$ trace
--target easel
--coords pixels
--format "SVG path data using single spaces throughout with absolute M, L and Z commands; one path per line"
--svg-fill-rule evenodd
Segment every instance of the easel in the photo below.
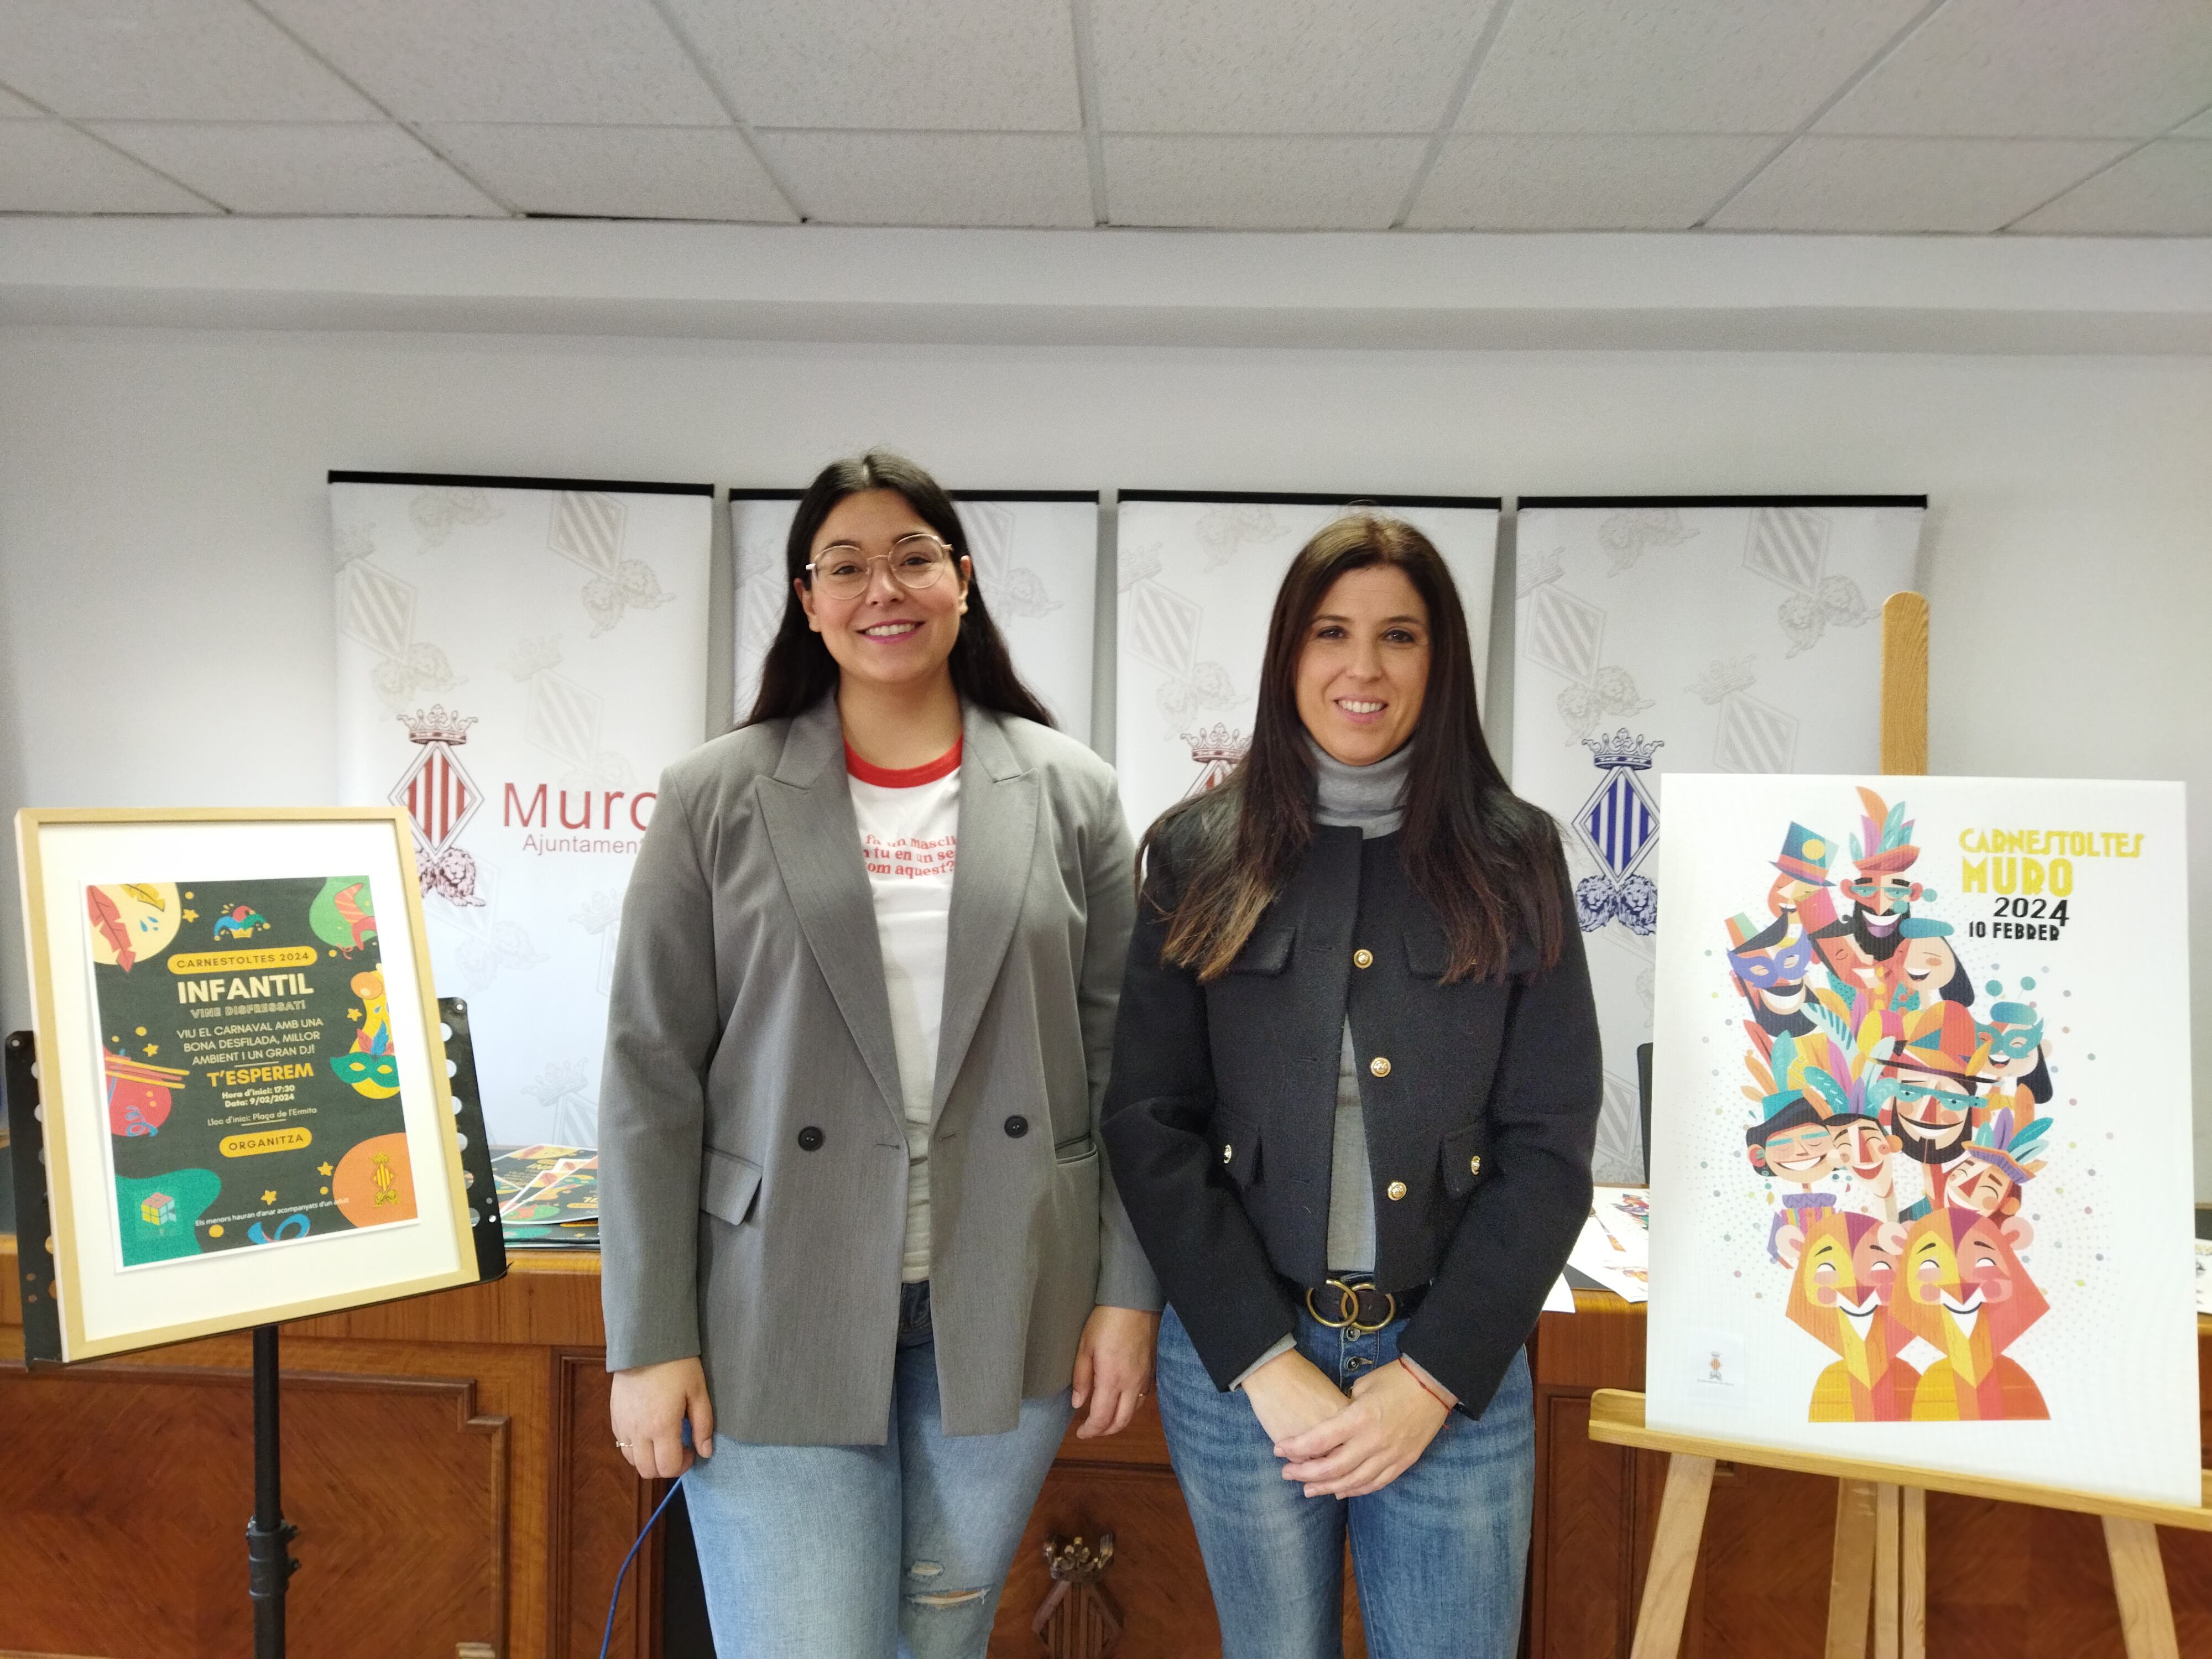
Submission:
M 254 1659 L 285 1659 L 287 1649 L 287 1588 L 300 1563 L 289 1551 L 300 1529 L 283 1517 L 279 1325 L 252 1327 L 254 1504 L 246 1528 L 249 1598 L 253 1613 Z M 34 1038 L 30 1031 L 16 1031 L 4 1040 L 0 1119 L 12 1126 L 24 1312 L 27 1358 L 43 1366 L 59 1351 L 58 1307 L 52 1292 L 41 1297 L 36 1287 L 55 1278 Z M 505 1276 L 506 1255 L 475 1068 L 466 1002 L 456 997 L 437 1002 L 453 1077 L 453 1114 L 463 1139 L 462 1163 L 481 1222 L 471 1231 L 482 1283 Z
M 1592 1396 L 1589 1435 L 1595 1442 L 1668 1454 L 1668 1474 L 1630 1659 L 1674 1659 L 1678 1656 L 1716 1464 L 1723 1461 L 1832 1477 L 1838 1483 L 1825 1659 L 1865 1659 L 1871 1596 L 1874 1659 L 1926 1659 L 1926 1492 L 1935 1491 L 2100 1516 L 2129 1659 L 2179 1659 L 2179 1648 L 2157 1538 L 2158 1525 L 2212 1532 L 2212 1475 L 2204 1476 L 2201 1507 L 2107 1498 L 2026 1483 L 1949 1475 L 1861 1460 L 1790 1452 L 1649 1429 L 1642 1394 L 1601 1389 Z M 1893 593 L 1884 604 L 1881 732 L 1882 770 L 1890 775 L 1923 775 L 1927 768 L 1928 605 L 1923 595 Z

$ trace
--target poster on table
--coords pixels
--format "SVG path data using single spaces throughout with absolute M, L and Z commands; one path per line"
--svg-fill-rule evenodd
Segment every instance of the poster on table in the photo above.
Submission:
M 1093 492 L 959 492 L 955 503 L 965 531 L 975 580 L 1024 682 L 1051 712 L 1059 728 L 1085 743 L 1090 742 L 1099 497 Z M 744 720 L 757 696 L 762 664 L 781 624 L 788 597 L 787 545 L 799 491 L 733 489 L 730 493 L 736 639 L 733 720 Z
M 1600 1182 L 1644 1180 L 1636 1048 L 1652 1036 L 1662 824 L 1658 780 L 1671 771 L 1767 774 L 1878 769 L 1881 604 L 1912 585 L 1925 501 L 1917 498 L 1524 498 L 1517 511 L 1512 784 L 1560 821 L 1599 1012 L 1606 1091 L 1593 1172 Z
M 1158 816 L 1181 799 L 1213 787 L 1232 769 L 1249 747 L 1269 618 L 1278 589 L 1296 554 L 1321 528 L 1358 506 L 1406 520 L 1431 538 L 1452 574 L 1467 619 L 1478 687 L 1485 679 L 1499 512 L 1495 498 L 1220 494 L 1131 490 L 1119 495 L 1117 544 L 1116 765 L 1133 833 L 1140 836 Z
M 2191 1107 L 2183 787 L 2172 783 L 1821 775 L 1739 777 L 1676 773 L 1658 793 L 1672 830 L 1662 853 L 1655 1069 L 1648 1419 L 1655 1426 L 1763 1445 L 2194 1506 L 2201 1492 L 2191 1212 Z
M 437 990 L 468 1002 L 487 1126 L 495 1142 L 595 1145 L 601 1049 L 621 902 L 664 767 L 704 738 L 712 487 L 332 472 L 330 483 L 337 588 L 338 783 L 343 800 L 402 805 L 413 825 Z
M 440 1020 L 434 1005 L 408 821 L 392 808 L 21 813 L 18 830 L 33 969 L 41 1119 L 64 1358 L 73 1360 L 476 1280 L 479 1274 Z

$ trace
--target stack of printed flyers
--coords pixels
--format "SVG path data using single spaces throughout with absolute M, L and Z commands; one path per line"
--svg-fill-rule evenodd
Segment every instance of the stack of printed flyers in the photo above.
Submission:
M 1610 1291 L 1631 1304 L 1647 1302 L 1649 1263 L 1648 1193 L 1645 1188 L 1599 1185 L 1594 1188 L 1592 1210 L 1569 1257 L 1566 1279 L 1582 1288 Z
M 588 1147 L 537 1145 L 490 1149 L 505 1243 L 509 1250 L 574 1248 L 597 1249 L 599 1244 L 596 1149 Z

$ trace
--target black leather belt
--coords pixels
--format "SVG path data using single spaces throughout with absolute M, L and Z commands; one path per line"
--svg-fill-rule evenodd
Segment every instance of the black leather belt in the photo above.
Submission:
M 1426 1284 L 1392 1292 L 1380 1290 L 1364 1275 L 1353 1275 L 1349 1279 L 1332 1277 L 1319 1285 L 1304 1287 L 1306 1310 L 1320 1323 L 1334 1330 L 1348 1328 L 1358 1334 L 1371 1334 L 1397 1319 L 1409 1316 L 1425 1296 Z

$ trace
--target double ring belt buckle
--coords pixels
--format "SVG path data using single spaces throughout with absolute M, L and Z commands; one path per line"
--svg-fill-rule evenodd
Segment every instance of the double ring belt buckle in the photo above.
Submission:
M 1358 1335 L 1370 1334 L 1384 1328 L 1396 1317 L 1396 1302 L 1394 1294 L 1377 1291 L 1370 1280 L 1351 1285 L 1332 1277 L 1320 1288 L 1336 1291 L 1339 1298 L 1339 1317 L 1331 1318 L 1315 1304 L 1315 1287 L 1308 1287 L 1304 1293 L 1308 1312 L 1321 1324 L 1334 1330 L 1349 1328 Z M 1379 1298 L 1382 1305 L 1379 1318 L 1362 1319 L 1363 1298 Z

